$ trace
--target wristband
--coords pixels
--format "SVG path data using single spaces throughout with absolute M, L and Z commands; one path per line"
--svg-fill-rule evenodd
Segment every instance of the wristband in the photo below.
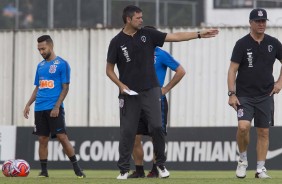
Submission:
M 201 39 L 200 31 L 198 31 L 197 34 L 198 38 Z

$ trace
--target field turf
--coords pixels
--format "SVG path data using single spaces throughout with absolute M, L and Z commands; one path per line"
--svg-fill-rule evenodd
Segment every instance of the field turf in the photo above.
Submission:
M 49 178 L 38 178 L 37 176 L 40 170 L 31 170 L 31 171 L 28 177 L 6 177 L 1 173 L 0 180 L 0 184 L 81 184 L 114 184 L 118 183 L 133 184 L 194 184 L 257 184 L 278 184 L 282 183 L 282 172 L 280 169 L 279 171 L 269 170 L 268 173 L 272 178 L 270 179 L 254 179 L 254 171 L 248 171 L 246 179 L 239 179 L 235 178 L 235 171 L 170 171 L 171 174 L 169 178 L 165 179 L 161 179 L 157 178 L 153 179 L 143 178 L 144 179 L 139 179 L 117 180 L 116 178 L 118 174 L 119 174 L 117 170 L 110 171 L 96 170 L 85 170 L 86 178 L 82 179 L 77 179 L 72 170 L 49 170 Z

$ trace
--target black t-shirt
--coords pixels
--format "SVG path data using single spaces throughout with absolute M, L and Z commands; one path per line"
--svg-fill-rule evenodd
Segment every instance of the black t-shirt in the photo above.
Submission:
M 276 59 L 281 61 L 282 57 L 282 47 L 281 43 L 277 39 L 266 34 L 265 33 L 264 38 L 260 43 L 256 42 L 249 34 L 242 38 L 237 41 L 232 53 L 231 62 L 240 63 L 236 80 L 236 95 L 240 97 L 255 97 L 270 94 L 273 88 L 274 84 L 273 69 L 273 65 Z
M 122 31 L 113 38 L 110 43 L 108 50 L 107 58 L 107 62 L 117 65 L 119 73 L 119 77 L 120 81 L 127 85 L 130 89 L 138 92 L 153 88 L 154 87 L 160 86 L 157 78 L 154 66 L 154 51 L 156 46 L 163 46 L 165 40 L 166 34 L 153 29 L 142 28 L 135 33 L 133 37 L 126 34 Z

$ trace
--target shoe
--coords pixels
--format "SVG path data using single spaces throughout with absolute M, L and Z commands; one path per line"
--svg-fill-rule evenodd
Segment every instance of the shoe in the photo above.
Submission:
M 152 170 L 148 173 L 147 178 L 158 178 L 159 176 L 158 171 L 154 170 Z
M 127 179 L 129 174 L 129 172 L 128 171 L 124 172 L 122 170 L 117 178 L 118 179 Z
M 160 165 L 158 166 L 157 167 L 157 168 L 159 175 L 160 178 L 168 178 L 170 174 L 166 168 L 164 167 L 166 166 Z
M 236 171 L 236 177 L 239 178 L 245 178 L 246 176 L 246 170 L 248 166 L 248 161 L 240 161 L 239 159 Z
M 262 172 L 258 173 L 260 172 L 256 172 L 255 177 L 255 178 L 259 178 L 264 179 L 270 178 L 272 177 L 268 176 L 266 172 L 267 172 L 266 168 L 264 166 L 262 169 Z
M 128 178 L 144 178 L 145 177 L 145 173 L 144 172 L 142 173 L 135 171 L 133 173 L 128 176 Z
M 49 177 L 48 172 L 46 171 L 41 171 L 38 176 L 38 177 L 42 178 Z
M 86 178 L 86 176 L 83 171 L 83 170 L 80 169 L 80 170 L 75 171 L 75 173 L 78 179 Z

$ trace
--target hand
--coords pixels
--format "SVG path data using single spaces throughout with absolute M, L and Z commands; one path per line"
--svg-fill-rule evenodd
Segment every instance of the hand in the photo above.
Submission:
M 59 108 L 55 107 L 54 107 L 51 112 L 50 115 L 50 117 L 58 117 L 59 115 Z
M 122 84 L 123 85 L 119 86 L 120 92 L 122 94 L 128 94 L 123 91 L 125 90 L 123 89 L 130 90 L 126 85 Z
M 273 89 L 270 94 L 271 97 L 273 94 L 278 94 L 280 91 L 282 87 L 278 82 L 275 82 Z
M 200 34 L 201 38 L 207 38 L 214 37 L 220 32 L 216 29 L 206 29 L 208 30 L 204 30 L 200 31 Z
M 169 91 L 164 87 L 162 87 L 161 89 L 162 95 L 164 95 Z
M 23 114 L 26 119 L 28 119 L 29 114 L 30 110 L 30 106 L 26 105 L 24 109 Z
M 232 107 L 237 111 L 237 105 L 240 105 L 240 103 L 236 95 L 231 95 L 229 98 L 228 104 Z

